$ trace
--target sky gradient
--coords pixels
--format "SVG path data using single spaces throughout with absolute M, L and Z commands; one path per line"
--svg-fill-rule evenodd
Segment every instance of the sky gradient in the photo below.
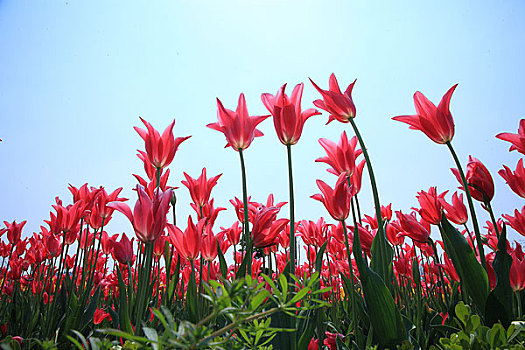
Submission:
M 132 126 L 142 126 L 139 115 L 161 131 L 175 118 L 174 137 L 192 135 L 179 149 L 172 164 L 169 185 L 177 187 L 179 222 L 184 223 L 192 211 L 187 189 L 180 184 L 184 171 L 196 178 L 205 166 L 209 176 L 223 174 L 212 193 L 216 206 L 229 208 L 220 214 L 216 226 L 231 226 L 235 217 L 229 199 L 242 196 L 238 154 L 225 146 L 224 135 L 205 127 L 216 120 L 216 97 L 220 98 L 226 108 L 235 109 L 240 92 L 245 94 L 251 115 L 268 114 L 260 99 L 261 93 L 274 93 L 286 82 L 289 93 L 297 83 L 305 82 L 302 108 L 313 108 L 312 101 L 320 97 L 308 80 L 309 77 L 326 90 L 331 72 L 336 74 L 342 89 L 357 78 L 353 96 L 357 109 L 356 122 L 364 137 L 374 166 L 382 204 L 393 203 L 393 209 L 407 212 L 417 204 L 416 193 L 436 185 L 439 192 L 457 189 L 458 183 L 449 169 L 455 165 L 446 147 L 432 142 L 422 132 L 409 130 L 408 125 L 390 120 L 395 115 L 414 114 L 413 93 L 418 90 L 437 104 L 447 90 L 458 82 L 450 107 L 457 128 L 453 143 L 464 165 L 470 154 L 481 160 L 493 175 L 496 191 L 493 206 L 497 216 L 522 208 L 524 201 L 508 188 L 497 172 L 504 164 L 514 170 L 521 154 L 508 152 L 509 144 L 494 137 L 501 132 L 517 132 L 519 120 L 524 117 L 525 5 L 522 1 L 452 1 L 432 2 L 263 0 L 259 1 L 81 2 L 71 1 L 0 1 L 0 131 L 1 187 L 0 220 L 28 220 L 24 235 L 38 231 L 58 195 L 66 204 L 72 201 L 67 185 L 105 186 L 108 192 L 122 186 L 132 208 L 136 200 L 134 173 L 145 176 L 141 162 L 135 153 L 145 145 Z M 333 186 L 336 178 L 325 171 L 326 166 L 313 160 L 325 155 L 317 140 L 322 137 L 337 141 L 343 130 L 352 135 L 350 124 L 332 123 L 326 126 L 327 114 L 308 119 L 301 140 L 293 148 L 296 208 L 296 218 L 316 220 L 320 216 L 329 217 L 322 204 L 309 197 L 319 191 L 314 180 L 321 179 Z M 288 201 L 286 149 L 278 140 L 270 119 L 259 126 L 266 136 L 256 139 L 245 153 L 249 194 L 260 203 L 272 192 L 277 201 Z M 107 228 L 108 232 L 134 234 L 130 223 L 118 212 Z M 360 201 L 364 213 L 374 213 L 368 176 L 365 171 Z M 478 205 L 477 210 L 483 227 L 487 216 Z M 510 237 L 523 242 L 523 237 L 511 230 Z M 284 207 L 279 217 L 288 217 L 288 207 Z

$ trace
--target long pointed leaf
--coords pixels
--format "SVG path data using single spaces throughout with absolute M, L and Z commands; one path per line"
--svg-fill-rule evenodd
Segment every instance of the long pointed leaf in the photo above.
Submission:
M 399 311 L 389 290 L 380 276 L 366 265 L 363 256 L 359 233 L 356 226 L 354 233 L 353 246 L 355 259 L 359 272 L 359 277 L 361 281 L 365 300 L 374 332 L 382 347 L 395 347 L 408 337 Z
M 514 302 L 513 291 L 510 284 L 510 269 L 513 261 L 512 257 L 508 254 L 507 250 L 506 227 L 504 226 L 498 241 L 497 250 L 495 257 L 492 264 L 495 272 L 496 280 L 496 286 L 492 292 L 488 295 L 485 311 L 486 315 L 486 321 L 489 327 L 500 320 L 506 329 L 513 319 L 513 300 Z
M 441 221 L 440 230 L 444 245 L 445 251 L 450 258 L 453 264 L 455 269 L 459 276 L 463 287 L 467 293 L 472 299 L 479 311 L 484 312 L 489 289 L 487 272 L 478 261 L 473 250 L 463 235 L 454 227 L 450 223 L 444 214 Z

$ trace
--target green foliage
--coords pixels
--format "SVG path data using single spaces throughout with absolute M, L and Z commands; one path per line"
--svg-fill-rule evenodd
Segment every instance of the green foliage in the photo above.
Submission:
M 523 349 L 525 346 L 525 322 L 513 321 L 506 330 L 500 323 L 493 324 L 492 328 L 482 325 L 479 315 L 473 315 L 470 307 L 462 302 L 459 302 L 455 309 L 457 319 L 457 323 L 461 330 L 450 335 L 450 337 L 441 338 L 438 345 L 432 348 L 459 350 L 464 349 Z

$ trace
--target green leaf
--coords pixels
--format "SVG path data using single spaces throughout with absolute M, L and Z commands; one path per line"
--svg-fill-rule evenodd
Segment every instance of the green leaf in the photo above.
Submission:
M 454 227 L 450 223 L 443 214 L 441 222 L 440 229 L 445 251 L 450 258 L 453 264 L 455 269 L 459 276 L 463 287 L 466 292 L 472 299 L 474 304 L 480 311 L 484 311 L 489 289 L 487 272 L 478 261 L 473 250 L 463 235 Z
M 301 300 L 303 297 L 307 295 L 310 290 L 310 288 L 309 287 L 305 287 L 297 292 L 293 297 L 287 304 L 288 305 L 292 305 Z
M 466 325 L 470 316 L 470 310 L 462 301 L 458 303 L 455 308 L 455 313 L 457 317 L 463 324 L 464 325 Z
M 514 298 L 513 291 L 510 284 L 510 270 L 513 259 L 507 252 L 506 226 L 504 226 L 498 241 L 498 249 L 492 264 L 496 278 L 496 286 L 493 291 L 489 294 L 486 302 L 485 309 L 486 321 L 488 326 L 492 326 L 498 321 L 502 322 L 504 327 L 508 327 L 510 324 L 514 316 Z
M 129 310 L 126 289 L 126 287 L 123 281 L 122 275 L 118 266 L 117 267 L 117 273 L 119 288 L 119 307 L 118 305 L 119 323 L 120 329 L 129 334 L 133 334 L 133 330 L 130 319 L 129 314 Z
M 366 265 L 363 256 L 359 233 L 356 226 L 354 232 L 353 247 L 356 264 L 358 268 L 364 296 L 372 325 L 381 347 L 394 347 L 407 339 L 407 334 L 399 311 L 389 290 L 380 276 Z
M 491 349 L 496 349 L 496 348 L 504 346 L 506 343 L 506 332 L 504 328 L 501 324 L 497 323 L 489 330 L 487 335 L 488 337 L 488 341 L 491 347 Z
M 220 246 L 219 242 L 217 240 L 217 249 L 219 260 L 220 266 L 220 270 L 223 278 L 226 279 L 227 277 L 227 271 L 228 269 L 226 261 Z
M 252 312 L 253 311 L 257 310 L 257 309 L 266 299 L 270 294 L 270 293 L 268 290 L 264 289 L 262 289 L 252 298 L 250 304 Z
M 370 265 L 371 269 L 381 276 L 389 288 L 392 289 L 393 273 L 393 250 L 387 239 L 385 232 L 386 232 L 386 221 L 383 230 L 378 230 L 373 240 L 371 251 L 372 256 Z
M 97 306 L 97 304 L 99 300 L 100 290 L 100 285 L 95 292 L 90 302 L 86 308 L 80 319 L 79 327 L 80 325 L 79 331 L 82 332 L 85 327 L 92 322 Z
M 317 252 L 315 263 L 315 271 L 319 271 L 319 273 L 322 269 L 322 265 L 323 257 L 325 250 L 327 246 L 328 240 L 326 240 Z

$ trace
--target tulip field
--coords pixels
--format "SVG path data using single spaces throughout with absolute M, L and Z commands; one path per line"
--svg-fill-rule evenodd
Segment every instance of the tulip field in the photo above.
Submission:
M 359 119 L 352 96 L 355 80 L 343 91 L 332 73 L 326 91 L 319 81 L 296 85 L 290 94 L 285 83 L 275 94 L 263 93 L 260 100 L 269 114 L 250 116 L 244 94 L 240 95 L 237 106 L 230 110 L 217 98 L 217 120 L 210 116 L 207 127 L 223 134 L 232 157 L 238 157 L 240 173 L 238 191 L 230 194 L 230 208 L 216 207 L 213 197 L 222 174 L 208 174 L 205 167 L 196 179 L 185 172 L 181 183 L 169 177 L 176 152 L 184 152 L 188 136 L 174 136 L 175 120 L 161 133 L 150 122 L 141 118 L 143 124 L 134 128 L 144 146 L 137 154 L 145 167 L 131 170 L 137 182 L 131 199 L 121 197 L 122 188 L 110 189 L 88 185 L 70 186 L 71 198 L 57 198 L 48 217 L 43 219 L 39 232 L 24 232 L 26 222 L 4 221 L 0 229 L 0 346 L 4 349 L 448 349 L 525 349 L 525 259 L 522 245 L 508 236 L 525 237 L 525 205 L 498 217 L 491 204 L 495 194 L 493 176 L 501 176 L 519 201 L 525 199 L 525 119 L 515 121 L 517 130 L 501 130 L 491 142 L 505 142 L 519 158 L 515 167 L 504 166 L 493 175 L 475 155 L 457 154 L 453 146 L 455 127 L 449 104 L 457 85 L 450 87 L 437 106 L 418 91 L 413 96 L 416 113 L 391 118 L 421 132 L 450 155 L 457 167 L 443 175 L 456 177 L 459 188 L 423 188 L 417 195 L 418 207 L 394 210 L 396 203 L 382 203 L 365 140 L 358 127 Z M 305 123 L 313 116 L 341 125 L 340 139 L 318 138 L 323 151 L 311 158 L 332 175 L 329 181 L 316 180 L 319 193 L 311 193 L 312 202 L 323 206 L 321 217 L 295 217 L 294 172 L 302 168 L 292 161 L 293 146 L 300 141 Z M 264 203 L 253 201 L 248 190 L 251 175 L 244 165 L 251 144 L 276 135 L 263 135 L 257 125 L 271 122 L 287 156 L 289 197 L 278 203 L 270 192 Z M 362 212 L 358 196 L 362 187 L 371 188 L 374 212 Z M 115 215 L 129 220 L 130 232 L 116 233 L 106 229 Z M 214 223 L 225 209 L 235 214 L 236 220 L 224 228 Z M 301 101 L 304 88 L 319 92 L 318 101 Z M 189 192 L 191 203 L 178 202 L 173 188 Z M 194 211 L 187 217 L 177 216 L 177 207 L 190 205 Z M 490 220 L 481 222 L 482 211 Z

